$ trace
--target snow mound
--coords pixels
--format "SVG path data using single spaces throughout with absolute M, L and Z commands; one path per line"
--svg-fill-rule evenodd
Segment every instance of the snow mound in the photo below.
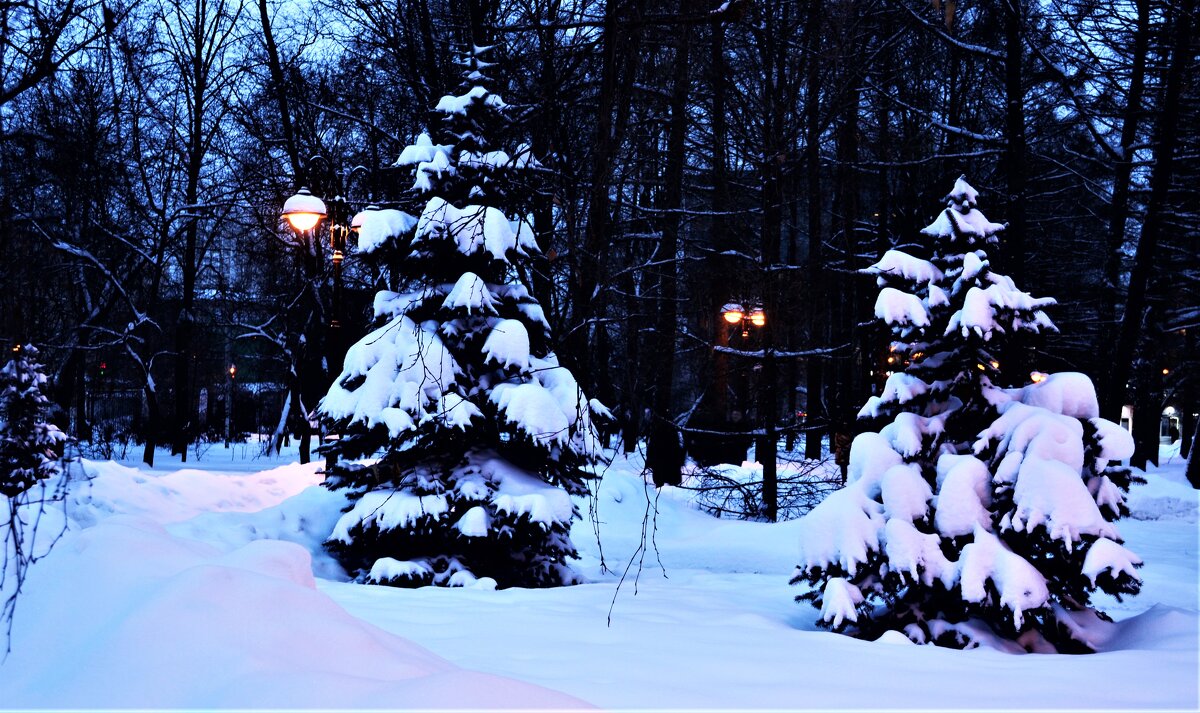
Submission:
M 355 618 L 314 587 L 307 551 L 292 543 L 259 541 L 227 554 L 201 543 L 174 537 L 147 519 L 116 516 L 80 533 L 69 533 L 52 554 L 32 570 L 13 631 L 13 654 L 0 669 L 0 684 L 5 708 L 116 708 L 199 709 L 228 708 L 393 708 L 401 701 L 405 707 L 484 708 L 501 703 L 518 707 L 579 708 L 579 701 L 529 684 L 461 669 L 413 643 Z
M 115 514 L 125 514 L 145 517 L 161 524 L 178 523 L 203 514 L 209 516 L 225 512 L 254 512 L 275 507 L 285 500 L 322 481 L 323 477 L 316 472 L 320 464 L 291 464 L 249 475 L 229 474 L 189 468 L 167 473 L 141 470 L 110 461 L 100 462 L 83 459 L 82 464 L 84 479 L 71 484 L 68 498 L 67 513 L 72 522 L 83 527 L 89 527 Z

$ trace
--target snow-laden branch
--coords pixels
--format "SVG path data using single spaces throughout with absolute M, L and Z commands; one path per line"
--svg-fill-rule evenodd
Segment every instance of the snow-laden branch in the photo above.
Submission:
M 121 295 L 134 317 L 133 325 L 150 324 L 161 331 L 161 327 L 152 319 L 138 308 L 131 295 L 126 291 L 122 282 L 112 271 L 90 252 L 77 246 L 61 241 L 47 237 L 51 241 L 54 248 L 82 259 L 99 271 L 115 292 Z
M 845 345 L 835 347 L 819 348 L 805 350 L 789 351 L 773 349 L 769 352 L 772 357 L 781 358 L 830 357 L 846 347 Z M 766 351 L 761 349 L 757 350 L 744 350 L 726 346 L 717 345 L 712 348 L 717 353 L 749 358 L 760 359 L 766 357 Z
M 1007 142 L 1003 137 L 979 133 L 960 127 L 948 124 L 936 118 L 931 112 L 918 108 L 884 92 L 878 85 L 868 80 L 867 85 L 882 96 L 928 119 L 931 125 L 945 132 L 971 139 L 983 143 L 998 145 L 1005 145 Z
M 1007 57 L 1004 53 L 982 46 L 964 42 L 954 37 L 933 23 L 922 17 L 903 0 L 898 0 L 896 3 L 925 28 L 945 42 L 969 53 L 992 59 L 1003 60 Z

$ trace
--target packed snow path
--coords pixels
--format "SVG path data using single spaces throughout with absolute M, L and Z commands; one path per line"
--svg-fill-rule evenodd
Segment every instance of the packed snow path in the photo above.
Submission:
M 658 498 L 657 526 L 635 583 L 636 563 L 617 593 L 620 574 L 642 540 L 642 518 L 654 493 L 636 477 L 638 463 L 619 460 L 608 470 L 596 502 L 607 572 L 602 571 L 593 524 L 585 517 L 572 532 L 589 585 L 542 590 L 400 589 L 349 584 L 320 547 L 345 500 L 318 487 L 317 466 L 236 463 L 218 453 L 184 470 L 144 472 L 109 463 L 87 463 L 93 481 L 70 498 L 71 531 L 35 569 L 18 610 L 12 653 L 0 668 L 0 699 L 5 707 L 331 707 L 740 708 L 1177 708 L 1198 708 L 1197 495 L 1181 481 L 1177 458 L 1130 497 L 1134 518 L 1122 521 L 1122 531 L 1146 562 L 1142 595 L 1102 606 L 1122 622 L 1102 653 L 1088 656 L 1011 655 L 987 649 L 960 652 L 891 639 L 868 643 L 816 629 L 816 609 L 791 602 L 797 588 L 787 586 L 797 552 L 795 522 L 768 524 L 715 520 L 689 507 L 684 492 L 668 490 Z

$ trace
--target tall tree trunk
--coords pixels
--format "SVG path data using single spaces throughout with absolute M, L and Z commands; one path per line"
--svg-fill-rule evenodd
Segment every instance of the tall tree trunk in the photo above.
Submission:
M 779 28 L 768 26 L 777 18 L 768 16 L 761 40 L 764 65 L 763 138 L 761 205 L 762 212 L 761 263 L 764 274 L 762 281 L 762 299 L 766 322 L 760 329 L 763 352 L 758 411 L 762 430 L 756 446 L 757 458 L 763 469 L 762 500 L 765 519 L 774 522 L 778 516 L 777 425 L 778 413 L 778 368 L 775 354 L 776 336 L 780 331 L 779 272 L 777 268 L 781 258 L 783 215 L 783 167 L 786 157 L 784 130 L 784 114 L 788 109 L 784 100 L 783 40 L 778 35 Z
M 557 81 L 554 59 L 557 45 L 555 32 L 543 30 L 537 33 L 539 52 L 539 105 L 545 108 L 545 113 L 532 126 L 532 149 L 535 156 L 544 160 L 555 151 L 553 133 L 561 123 L 560 103 L 554 95 Z M 534 197 L 533 214 L 533 230 L 540 250 L 532 259 L 532 284 L 534 296 L 545 309 L 548 315 L 558 314 L 550 260 L 551 240 L 554 233 L 553 188 L 546 188 Z
M 417 15 L 418 27 L 420 33 L 424 68 L 423 76 L 426 86 L 426 95 L 423 99 L 423 104 L 428 105 L 446 89 L 438 59 L 438 52 L 434 37 L 431 15 L 429 9 L 429 0 L 412 0 Z
M 674 418 L 673 386 L 675 375 L 675 341 L 678 318 L 678 255 L 681 219 L 683 180 L 687 127 L 687 101 L 689 93 L 689 64 L 691 25 L 682 25 L 679 32 L 674 62 L 666 159 L 663 176 L 661 236 L 658 252 L 657 285 L 658 306 L 656 326 L 657 357 L 655 367 L 653 410 L 656 428 L 652 429 L 648 453 L 681 454 L 678 443 L 679 433 Z M 681 481 L 682 458 L 671 457 L 653 465 L 655 483 L 678 485 Z M 678 12 L 683 15 L 687 8 L 687 0 L 680 0 Z
M 1114 169 L 1113 189 L 1105 259 L 1105 295 L 1100 306 L 1103 321 L 1107 324 L 1116 324 L 1118 297 L 1121 291 L 1121 269 L 1126 239 L 1126 225 L 1130 212 L 1129 196 L 1136 142 L 1144 110 L 1142 106 L 1150 24 L 1149 0 L 1135 0 L 1137 11 L 1137 23 L 1134 36 L 1133 63 L 1127 100 L 1124 109 L 1118 161 Z M 1114 403 L 1110 400 L 1117 395 L 1112 383 L 1114 374 L 1106 369 L 1101 375 L 1103 390 L 1103 406 L 1105 418 L 1119 420 L 1122 403 Z
M 575 367 L 574 371 L 585 380 L 584 388 L 594 394 L 593 360 L 589 348 L 592 320 L 597 311 L 595 302 L 599 297 L 597 291 L 602 279 L 600 254 L 610 237 L 610 188 L 616 154 L 620 141 L 616 135 L 614 119 L 618 94 L 618 62 L 620 1 L 605 3 L 602 45 L 602 62 L 596 121 L 596 134 L 592 157 L 587 217 L 583 243 L 572 266 L 570 289 L 571 328 L 566 337 L 566 355 Z
M 602 66 L 597 110 L 596 133 L 589 183 L 587 219 L 582 246 L 577 251 L 569 282 L 570 304 L 570 328 L 565 341 L 565 354 L 583 381 L 586 392 L 599 394 L 590 346 L 592 329 L 602 329 L 592 322 L 604 310 L 605 296 L 600 288 L 605 280 L 603 254 L 611 242 L 612 224 L 610 191 L 618 151 L 622 143 L 628 106 L 627 99 L 639 58 L 634 30 L 625 28 L 623 24 L 633 25 L 637 17 L 622 18 L 626 5 L 635 17 L 642 3 L 630 0 L 614 0 L 605 4 L 603 31 Z
M 810 345 L 814 347 L 827 342 L 829 338 L 828 330 L 827 291 L 823 250 L 820 145 L 820 75 L 817 56 L 820 40 L 821 2 L 810 0 L 805 35 L 806 58 L 805 139 L 804 161 L 807 184 L 807 205 L 809 308 L 808 316 Z M 816 460 L 822 458 L 822 438 L 830 422 L 825 400 L 824 370 L 826 365 L 820 358 L 810 357 L 807 361 L 807 379 L 805 457 Z
M 714 284 L 735 271 L 727 252 L 734 248 L 730 225 L 724 213 L 730 210 L 727 101 L 729 87 L 728 66 L 725 60 L 725 23 L 719 20 L 713 23 L 711 31 L 711 49 L 709 82 L 711 91 L 712 177 L 711 209 L 713 213 L 711 232 L 713 252 L 708 262 L 708 269 Z M 729 400 L 729 355 L 714 349 L 712 357 L 713 391 L 708 403 L 708 410 L 701 419 L 704 425 L 721 430 L 729 428 L 730 407 Z M 725 284 L 711 291 L 711 297 L 703 323 L 713 324 L 717 346 L 728 346 L 728 328 L 720 316 L 722 308 L 733 297 Z
M 1195 0 L 1181 0 L 1175 20 L 1175 30 L 1164 99 L 1158 114 L 1154 146 L 1155 160 L 1150 179 L 1150 196 L 1129 281 L 1128 295 L 1113 356 L 1113 363 L 1105 401 L 1107 416 L 1118 415 L 1125 402 L 1135 353 L 1145 329 L 1148 287 L 1153 273 L 1160 234 L 1165 228 L 1168 195 L 1174 176 L 1180 114 L 1181 94 L 1185 77 L 1184 70 L 1193 61 L 1190 48 Z M 1143 413 L 1134 417 L 1147 418 Z
M 1186 468 L 1186 476 L 1189 483 L 1196 489 L 1200 489 L 1200 447 L 1196 447 L 1196 443 L 1200 441 L 1200 419 L 1195 419 L 1195 424 L 1192 434 L 1192 442 L 1193 446 L 1189 455 Z
M 851 357 L 841 360 L 838 367 L 837 385 L 831 411 L 831 450 L 840 433 L 844 440 L 853 430 L 854 416 L 862 399 L 864 382 L 863 367 L 874 360 L 865 357 L 863 350 L 870 347 L 859 343 L 857 324 L 861 314 L 870 310 L 859 303 L 863 295 L 854 278 L 850 276 L 840 287 L 838 300 L 835 342 L 851 345 Z M 837 165 L 835 195 L 835 214 L 848 265 L 852 266 L 857 255 L 861 253 L 858 239 L 857 224 L 859 187 L 857 165 L 859 155 L 860 87 L 861 75 L 855 72 L 849 78 L 850 84 L 846 95 L 837 137 Z
M 143 385 L 143 392 L 147 406 L 147 420 L 144 437 L 143 461 L 149 468 L 154 466 L 155 453 L 157 445 L 157 430 L 160 418 L 160 409 L 156 391 L 152 383 L 148 379 Z
M 1023 31 L 1026 20 L 1025 0 L 998 0 L 1003 9 L 1005 41 L 1004 79 L 1005 93 L 1005 136 L 1006 144 L 1004 160 L 1008 199 L 1007 212 L 1008 228 L 1004 234 L 1008 273 L 1019 281 L 1024 274 L 1026 225 L 1025 207 L 1026 191 L 1026 150 L 1023 72 Z
M 259 0 L 258 5 L 264 44 L 267 52 L 267 61 L 271 82 L 271 88 L 278 110 L 282 137 L 292 171 L 293 180 L 299 183 L 306 180 L 302 173 L 302 168 L 293 129 L 286 83 L 270 20 L 267 0 Z

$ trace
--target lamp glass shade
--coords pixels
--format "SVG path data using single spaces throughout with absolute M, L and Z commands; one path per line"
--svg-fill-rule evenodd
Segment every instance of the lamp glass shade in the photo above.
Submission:
M 756 309 L 751 313 L 750 318 L 751 323 L 756 327 L 760 327 L 764 326 L 766 321 L 765 314 L 761 309 Z
M 299 232 L 310 230 L 327 214 L 324 202 L 319 198 L 310 194 L 306 189 L 302 188 L 294 195 L 287 199 L 283 207 L 282 215 L 289 223 L 293 229 Z

